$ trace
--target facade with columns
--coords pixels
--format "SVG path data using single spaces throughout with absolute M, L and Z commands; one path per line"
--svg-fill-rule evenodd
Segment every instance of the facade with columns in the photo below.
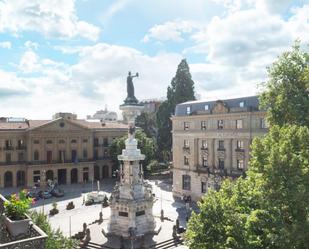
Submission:
M 81 119 L 77 119 L 76 115 L 69 113 L 59 113 L 54 116 L 52 120 L 14 120 L 6 118 L 0 118 L 0 187 L 31 187 L 36 183 L 48 180 L 53 180 L 61 184 L 81 183 L 87 181 L 98 180 L 112 176 L 112 165 L 109 153 L 109 144 L 116 138 L 125 135 L 127 131 L 127 126 L 121 123 L 113 122 L 91 122 Z
M 254 137 L 259 136 L 263 136 L 267 131 L 267 126 L 265 122 L 265 111 L 259 109 L 258 96 L 240 98 L 205 102 L 206 101 L 200 101 L 185 102 L 176 106 L 175 114 L 172 118 L 173 130 L 173 143 L 172 147 L 173 153 L 173 196 L 182 198 L 189 195 L 193 200 L 199 200 L 210 188 L 219 189 L 221 181 L 225 178 L 236 178 L 242 175 L 247 168 L 250 155 L 250 145 Z

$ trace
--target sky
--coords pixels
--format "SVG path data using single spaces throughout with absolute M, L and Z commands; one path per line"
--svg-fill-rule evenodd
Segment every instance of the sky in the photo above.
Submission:
M 261 91 L 261 83 L 267 81 L 267 69 L 281 53 L 290 49 L 296 39 L 300 39 L 303 49 L 308 50 L 309 38 L 309 0 L 128 0 L 0 0 L 0 117 L 24 117 L 30 119 L 50 119 L 55 112 L 72 112 L 82 118 L 106 107 L 119 113 L 119 108 L 126 96 L 126 78 L 129 71 L 138 72 L 140 77 L 134 78 L 135 96 L 140 100 L 166 97 L 166 90 L 176 72 L 178 65 L 183 58 L 187 59 L 195 86 L 196 95 L 199 99 L 212 100 L 254 95 Z

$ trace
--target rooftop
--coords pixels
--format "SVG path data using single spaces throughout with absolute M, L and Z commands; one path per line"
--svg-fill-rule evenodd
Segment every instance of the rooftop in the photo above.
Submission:
M 182 103 L 177 105 L 175 109 L 175 116 L 184 116 L 198 114 L 199 112 L 203 113 L 212 113 L 212 111 L 216 103 L 221 102 L 223 102 L 225 106 L 229 108 L 229 110 L 233 110 L 233 112 L 240 111 L 238 112 L 245 111 L 256 111 L 260 110 L 259 107 L 259 101 L 258 96 L 250 96 L 248 97 L 243 97 L 230 99 L 216 100 L 209 101 L 203 100 L 190 101 Z

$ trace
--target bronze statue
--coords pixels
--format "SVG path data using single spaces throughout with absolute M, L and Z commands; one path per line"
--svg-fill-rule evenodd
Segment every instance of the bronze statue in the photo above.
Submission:
M 127 77 L 127 97 L 124 102 L 126 103 L 124 104 L 138 104 L 138 101 L 134 95 L 134 90 L 133 79 L 134 77 L 138 77 L 139 75 L 137 72 L 136 75 L 131 75 L 131 74 L 130 70 Z

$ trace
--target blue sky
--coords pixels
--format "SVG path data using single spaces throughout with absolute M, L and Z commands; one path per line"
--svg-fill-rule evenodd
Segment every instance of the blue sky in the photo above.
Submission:
M 269 0 L 112 0 L 0 0 L 0 116 L 26 117 L 31 119 L 48 119 L 56 112 L 74 112 L 81 118 L 107 106 L 112 110 L 117 111 L 126 94 L 125 84 L 128 71 L 139 71 L 140 77 L 135 80 L 136 95 L 138 99 L 163 98 L 166 94 L 166 89 L 175 73 L 178 65 L 182 58 L 186 58 L 189 64 L 198 97 L 204 99 L 220 99 L 251 95 L 259 93 L 258 85 L 267 79 L 266 67 L 270 65 L 280 53 L 289 49 L 296 39 L 300 39 L 305 50 L 309 41 L 309 0 L 283 0 L 279 1 Z

